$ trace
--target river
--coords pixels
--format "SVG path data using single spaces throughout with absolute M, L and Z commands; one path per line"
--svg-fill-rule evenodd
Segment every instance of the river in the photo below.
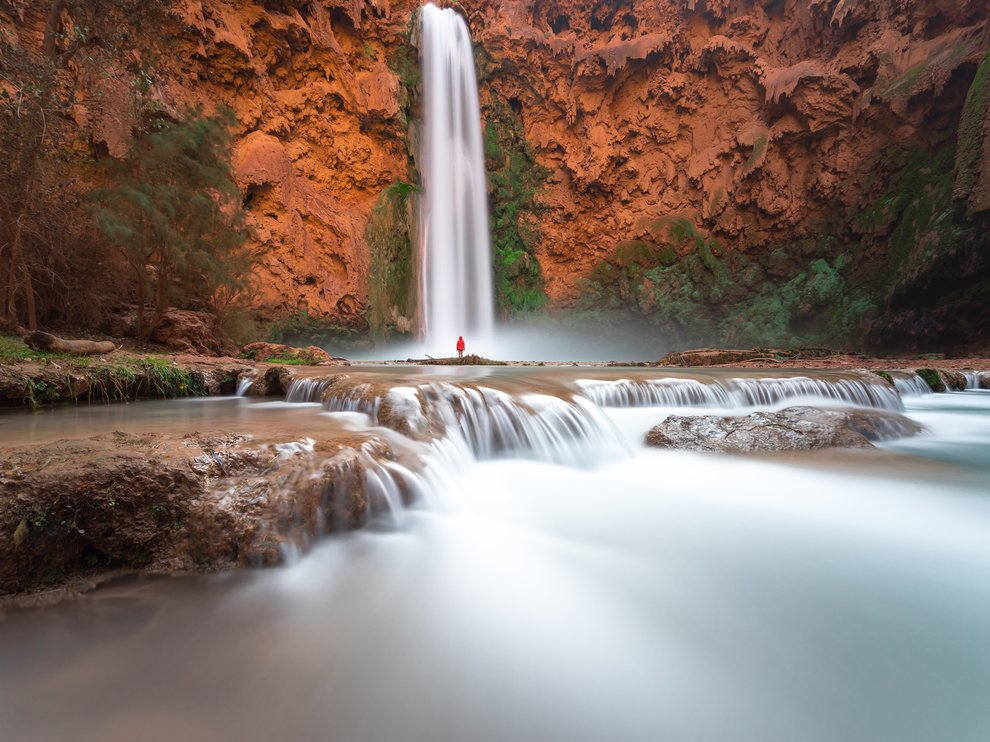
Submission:
M 477 370 L 461 375 L 535 408 L 552 408 L 562 386 L 583 391 L 581 407 L 593 428 L 482 456 L 479 440 L 433 458 L 428 497 L 400 517 L 359 532 L 328 537 L 290 567 L 215 576 L 125 579 L 54 607 L 9 611 L 0 621 L 0 736 L 4 740 L 214 740 L 329 739 L 347 742 L 610 740 L 689 742 L 986 742 L 990 728 L 990 392 L 903 396 L 904 412 L 929 430 L 923 436 L 880 444 L 879 449 L 739 457 L 647 449 L 641 442 L 646 430 L 669 412 L 766 409 L 809 399 L 820 405 L 902 405 L 895 397 L 863 397 L 846 375 L 783 374 L 794 393 L 781 394 L 760 372 L 703 374 L 591 369 Z M 318 405 L 223 399 L 86 407 L 0 417 L 0 444 L 122 429 L 182 429 L 371 424 L 358 411 L 328 412 Z M 429 383 L 447 371 L 370 368 L 352 371 L 400 384 Z

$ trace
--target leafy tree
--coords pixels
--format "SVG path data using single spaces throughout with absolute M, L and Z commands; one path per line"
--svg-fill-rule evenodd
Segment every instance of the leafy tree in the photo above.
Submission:
M 37 14 L 46 19 L 40 48 L 33 48 L 27 36 L 17 40 L 0 27 L 0 152 L 5 166 L 0 169 L 0 320 L 15 324 L 24 320 L 30 329 L 36 329 L 41 315 L 67 303 L 63 299 L 86 272 L 85 259 L 98 263 L 71 242 L 80 230 L 79 203 L 74 194 L 70 164 L 74 154 L 66 136 L 66 110 L 74 92 L 67 64 L 83 51 L 106 59 L 122 50 L 144 49 L 131 55 L 126 74 L 148 76 L 148 43 L 137 44 L 137 32 L 161 26 L 173 0 L 0 0 L 0 10 L 19 20 Z
M 138 336 L 146 340 L 159 325 L 167 308 L 172 304 L 209 306 L 219 314 L 247 285 L 251 258 L 245 246 L 246 231 L 238 191 L 231 175 L 230 149 L 233 114 L 226 110 L 208 118 L 194 111 L 183 121 L 160 120 L 152 130 L 136 138 L 128 158 L 105 163 L 112 185 L 93 192 L 94 212 L 99 229 L 118 247 L 133 271 L 138 303 Z M 149 323 L 145 321 L 145 303 L 154 296 L 154 313 Z

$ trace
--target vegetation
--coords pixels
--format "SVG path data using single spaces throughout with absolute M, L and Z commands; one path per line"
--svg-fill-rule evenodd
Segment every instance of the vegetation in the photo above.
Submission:
M 955 195 L 960 198 L 967 198 L 971 196 L 979 181 L 982 160 L 984 140 L 984 123 L 990 100 L 990 50 L 979 65 L 969 90 L 959 125 L 958 146 L 955 169 Z
M 395 334 L 408 334 L 414 329 L 412 319 L 415 315 L 417 297 L 415 259 L 411 234 L 412 225 L 410 196 L 418 189 L 410 183 L 397 182 L 382 192 L 374 208 L 366 230 L 366 237 L 370 252 L 369 287 L 370 323 L 372 337 L 377 341 Z
M 200 372 L 177 364 L 167 356 L 150 354 L 115 353 L 111 356 L 97 357 L 37 351 L 29 348 L 18 338 L 0 336 L 0 386 L 9 401 L 26 403 L 36 408 L 51 403 L 73 399 L 96 400 L 126 400 L 146 397 L 167 398 L 202 396 L 206 394 L 205 378 Z M 224 380 L 233 387 L 234 378 Z
M 111 268 L 112 258 L 87 219 L 74 174 L 88 165 L 87 159 L 67 133 L 68 111 L 73 102 L 71 85 L 64 85 L 67 65 L 82 58 L 89 66 L 103 65 L 100 74 L 132 83 L 137 98 L 153 69 L 154 44 L 149 44 L 146 32 L 138 43 L 135 30 L 161 27 L 169 5 L 167 0 L 49 0 L 43 9 L 45 20 L 41 54 L 35 54 L 0 33 L 0 139 L 3 143 L 4 166 L 0 171 L 0 320 L 10 324 L 22 323 L 32 329 L 55 320 L 94 323 L 109 302 L 94 301 L 94 296 L 115 297 L 129 288 Z M 130 63 L 118 69 L 105 61 L 127 49 Z
M 246 286 L 250 257 L 243 245 L 246 235 L 238 191 L 230 173 L 230 130 L 234 123 L 233 112 L 224 111 L 209 118 L 192 111 L 184 121 L 159 120 L 151 130 L 136 138 L 130 155 L 124 161 L 108 160 L 104 163 L 114 185 L 93 192 L 94 211 L 99 228 L 121 251 L 132 270 L 137 292 L 139 338 L 148 339 L 161 322 L 168 306 L 195 303 L 212 307 L 218 313 L 232 302 Z M 150 321 L 145 321 L 144 304 L 153 294 L 155 311 Z
M 610 258 L 596 267 L 585 284 L 582 308 L 624 314 L 657 327 L 684 343 L 712 342 L 721 344 L 753 346 L 773 345 L 794 347 L 831 342 L 844 342 L 854 337 L 859 323 L 874 308 L 865 294 L 848 288 L 843 274 L 849 266 L 845 255 L 833 259 L 815 258 L 803 266 L 791 260 L 786 269 L 791 277 L 779 280 L 769 266 L 783 255 L 800 255 L 808 251 L 804 246 L 791 246 L 769 254 L 762 263 L 737 252 L 724 254 L 719 242 L 704 235 L 689 219 L 669 216 L 652 224 L 657 243 L 634 241 L 620 243 Z M 811 249 L 825 255 L 830 245 L 824 241 Z
M 893 144 L 881 153 L 871 168 L 879 173 L 886 187 L 864 199 L 869 205 L 854 221 L 863 234 L 864 245 L 883 255 L 883 260 L 862 272 L 874 274 L 869 288 L 883 306 L 871 333 L 878 343 L 891 346 L 920 345 L 940 347 L 974 335 L 971 316 L 957 309 L 951 318 L 943 315 L 947 305 L 983 307 L 990 293 L 986 270 L 990 267 L 986 218 L 967 213 L 966 203 L 955 198 L 961 162 L 953 130 L 933 133 L 933 144 L 909 148 Z M 960 122 L 960 141 L 965 121 Z
M 917 375 L 935 392 L 946 392 L 946 387 L 938 371 L 930 368 L 916 369 Z
M 336 351 L 367 348 L 369 344 L 367 327 L 345 324 L 334 318 L 320 317 L 301 311 L 274 323 L 270 328 L 268 341 L 292 345 L 313 345 L 332 348 Z
M 492 105 L 485 111 L 485 155 L 489 184 L 492 232 L 493 267 L 497 306 L 503 316 L 536 311 L 547 303 L 540 266 L 535 255 L 535 247 L 539 240 L 538 217 L 546 211 L 536 198 L 549 173 L 536 162 L 532 148 L 526 140 L 521 120 L 513 109 L 501 102 Z

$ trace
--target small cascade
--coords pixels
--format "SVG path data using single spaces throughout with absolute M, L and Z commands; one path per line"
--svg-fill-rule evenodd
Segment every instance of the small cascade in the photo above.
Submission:
M 726 381 L 730 391 L 740 406 L 769 406 L 798 399 L 815 400 L 873 408 L 901 411 L 903 407 L 899 394 L 880 382 L 874 382 L 861 378 L 841 378 L 834 380 L 816 379 L 805 377 L 733 379 Z
M 624 379 L 610 381 L 582 379 L 577 382 L 582 394 L 596 404 L 603 407 L 692 407 L 721 408 L 733 406 L 733 402 L 729 393 L 723 386 L 715 383 L 705 383 L 692 379 L 669 378 L 641 382 Z
M 917 373 L 892 371 L 889 374 L 899 394 L 903 397 L 930 395 L 934 393 L 930 386 Z
M 434 382 L 417 387 L 395 387 L 389 391 L 387 412 L 382 398 L 369 396 L 367 385 L 360 385 L 346 392 L 323 396 L 323 406 L 330 411 L 355 411 L 367 413 L 376 421 L 394 427 L 398 422 L 417 434 L 426 431 L 431 421 L 451 439 L 458 440 L 473 458 L 483 460 L 511 456 L 577 466 L 593 465 L 627 455 L 628 450 L 614 424 L 595 404 L 579 396 L 570 400 L 543 394 L 524 394 L 517 397 L 493 388 L 468 386 L 447 382 Z
M 323 395 L 337 377 L 326 377 L 324 378 L 292 378 L 288 383 L 285 402 L 296 403 L 320 403 Z
M 884 384 L 862 378 L 816 379 L 804 377 L 780 378 L 737 378 L 705 383 L 691 379 L 655 379 L 640 381 L 624 379 L 609 381 L 584 379 L 577 382 L 583 395 L 596 404 L 606 407 L 656 407 L 709 408 L 766 407 L 797 399 L 817 400 L 873 408 L 896 410 L 903 409 L 898 393 Z
M 977 390 L 981 388 L 981 376 L 980 372 L 974 371 L 967 371 L 963 372 L 966 382 L 966 390 Z
M 569 400 L 543 394 L 525 394 L 518 399 L 503 391 L 485 387 L 477 388 L 446 383 L 434 383 L 421 388 L 427 413 L 442 420 L 448 432 L 457 431 L 475 457 L 482 460 L 511 456 L 582 467 L 595 465 L 628 455 L 628 450 L 615 426 L 594 404 L 580 397 Z
M 323 405 L 328 411 L 337 412 L 357 412 L 367 414 L 374 420 L 378 419 L 381 403 L 381 399 L 370 394 L 371 387 L 368 383 L 353 387 L 346 395 L 337 394 L 329 395 L 323 394 L 322 399 Z
M 239 378 L 236 392 L 236 396 L 240 397 L 244 397 L 254 382 L 254 378 L 250 376 L 244 375 Z
M 379 510 L 383 510 L 394 527 L 403 528 L 405 524 L 404 506 L 417 499 L 416 494 L 410 490 L 408 483 L 415 481 L 415 475 L 409 470 L 394 462 L 379 462 L 371 448 L 363 447 L 366 470 L 366 485 L 369 503 L 377 504 Z

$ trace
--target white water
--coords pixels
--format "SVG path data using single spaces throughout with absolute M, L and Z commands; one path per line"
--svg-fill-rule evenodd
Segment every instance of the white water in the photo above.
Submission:
M 990 737 L 990 499 L 990 393 L 969 392 L 906 398 L 906 414 L 926 425 L 930 434 L 882 445 L 882 451 L 841 451 L 775 459 L 717 456 L 645 449 L 644 431 L 666 413 L 632 393 L 616 407 L 600 408 L 579 393 L 609 381 L 650 383 L 649 374 L 591 379 L 581 372 L 504 371 L 455 381 L 402 372 L 367 372 L 387 391 L 361 413 L 331 410 L 357 406 L 352 396 L 312 405 L 325 391 L 317 379 L 294 390 L 307 404 L 273 406 L 248 401 L 154 404 L 146 409 L 185 411 L 197 405 L 230 427 L 232 418 L 296 414 L 301 423 L 362 425 L 385 404 L 407 407 L 412 419 L 422 398 L 444 414 L 451 434 L 420 448 L 428 466 L 415 474 L 389 461 L 369 474 L 373 489 L 390 504 L 395 529 L 331 537 L 306 556 L 287 546 L 290 568 L 230 576 L 119 585 L 54 609 L 12 614 L 0 624 L 0 716 L 4 740 L 334 739 L 343 742 L 541 742 L 548 740 L 639 742 L 983 742 Z M 848 404 L 855 377 L 832 374 L 801 390 L 824 405 Z M 729 390 L 740 376 L 716 372 L 697 379 L 653 378 L 660 388 L 697 383 Z M 725 407 L 786 405 L 790 399 L 725 394 Z M 414 484 L 424 506 L 404 510 L 397 481 Z M 777 395 L 788 378 L 753 377 Z
M 477 86 L 470 33 L 463 19 L 454 11 L 427 4 L 420 10 L 424 112 L 421 163 L 424 191 L 421 200 L 421 281 L 422 323 L 427 352 L 452 356 L 457 336 L 464 336 L 472 353 L 489 345 L 494 327 L 494 312 L 487 198 Z
M 694 379 L 672 378 L 636 380 L 625 379 L 611 380 L 582 379 L 578 382 L 584 395 L 599 405 L 606 407 L 701 407 L 727 409 L 739 407 L 772 406 L 783 402 L 796 403 L 806 402 L 815 403 L 828 402 L 872 408 L 900 410 L 902 406 L 899 394 L 877 379 L 864 375 L 860 378 L 853 377 L 826 379 L 809 378 L 804 376 L 754 378 Z

